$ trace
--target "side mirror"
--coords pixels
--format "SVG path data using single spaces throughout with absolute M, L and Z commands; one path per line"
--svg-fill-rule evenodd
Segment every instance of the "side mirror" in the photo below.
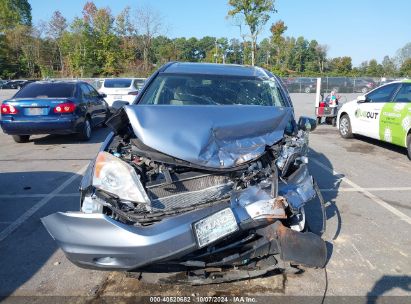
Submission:
M 357 97 L 357 103 L 363 103 L 367 101 L 367 99 L 365 95 L 361 95 Z
M 115 100 L 117 101 L 114 101 L 111 107 L 113 113 L 114 112 L 115 112 L 119 110 L 125 106 L 130 104 L 128 103 L 130 102 L 119 100 Z
M 98 95 L 102 98 L 106 98 L 107 96 L 108 95 L 104 93 L 101 93 Z
M 299 119 L 298 124 L 298 128 L 301 130 L 309 132 L 315 130 L 317 126 L 317 120 L 309 117 L 301 116 Z

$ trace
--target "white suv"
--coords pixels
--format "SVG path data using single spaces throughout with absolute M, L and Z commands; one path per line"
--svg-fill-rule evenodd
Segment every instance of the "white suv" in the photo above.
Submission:
M 144 78 L 108 78 L 103 81 L 101 86 L 99 90 L 99 93 L 108 95 L 105 99 L 109 106 L 112 106 L 113 102 L 117 100 L 126 101 L 132 103 L 139 91 L 143 85 L 145 80 Z

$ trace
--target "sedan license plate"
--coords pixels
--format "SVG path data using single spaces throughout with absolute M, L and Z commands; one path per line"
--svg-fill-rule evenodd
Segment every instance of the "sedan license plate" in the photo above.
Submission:
M 47 108 L 28 108 L 25 110 L 25 114 L 28 115 L 32 116 L 37 115 L 43 115 L 47 114 L 46 111 L 47 113 Z
M 226 208 L 199 221 L 193 224 L 195 234 L 198 244 L 200 248 L 205 246 L 217 240 L 234 232 L 238 230 L 238 226 L 234 214 L 230 208 Z

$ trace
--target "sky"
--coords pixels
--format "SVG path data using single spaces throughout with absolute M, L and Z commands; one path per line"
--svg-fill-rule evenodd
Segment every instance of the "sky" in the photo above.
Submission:
M 269 26 L 279 20 L 283 20 L 288 28 L 284 35 L 293 37 L 304 36 L 307 40 L 315 39 L 321 44 L 328 46 L 328 57 L 351 56 L 354 67 L 366 60 L 377 59 L 380 63 L 385 55 L 393 57 L 398 49 L 402 48 L 406 43 L 411 42 L 411 20 L 410 16 L 411 0 L 393 0 L 389 1 L 379 0 L 276 0 L 275 5 L 278 12 L 272 15 L 264 30 L 257 40 L 270 37 Z M 172 38 L 177 37 L 198 37 L 209 36 L 233 38 L 240 38 L 239 29 L 226 17 L 229 9 L 228 0 L 114 0 L 93 0 L 97 7 L 109 7 L 114 15 L 118 14 L 124 7 L 129 6 L 133 9 L 139 7 L 148 6 L 159 13 L 162 17 L 164 25 L 164 34 Z M 47 21 L 55 10 L 59 10 L 68 20 L 72 20 L 75 16 L 81 16 L 81 12 L 86 0 L 29 0 L 32 7 L 33 24 L 42 20 Z

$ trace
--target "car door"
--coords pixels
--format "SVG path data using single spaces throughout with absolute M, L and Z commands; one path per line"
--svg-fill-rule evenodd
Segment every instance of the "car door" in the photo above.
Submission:
M 89 88 L 90 99 L 94 109 L 94 113 L 96 124 L 100 124 L 105 121 L 107 113 L 107 104 L 103 98 L 100 95 L 92 86 L 87 84 L 88 90 Z
M 403 83 L 394 97 L 392 102 L 385 104 L 381 112 L 379 132 L 380 139 L 400 146 L 406 147 L 406 137 L 411 128 L 411 83 Z
M 359 134 L 376 139 L 380 139 L 380 115 L 382 110 L 384 106 L 387 102 L 391 102 L 394 95 L 398 89 L 399 83 L 391 84 L 379 88 L 365 95 L 365 101 L 361 102 L 357 102 L 353 120 L 352 121 L 353 132 Z
M 91 96 L 91 93 L 89 88 L 86 84 L 82 83 L 81 85 L 80 83 L 81 95 L 82 99 L 84 104 L 85 104 L 87 110 L 86 112 L 90 115 L 91 119 L 92 125 L 96 125 L 98 122 L 96 118 L 96 114 L 95 105 Z

